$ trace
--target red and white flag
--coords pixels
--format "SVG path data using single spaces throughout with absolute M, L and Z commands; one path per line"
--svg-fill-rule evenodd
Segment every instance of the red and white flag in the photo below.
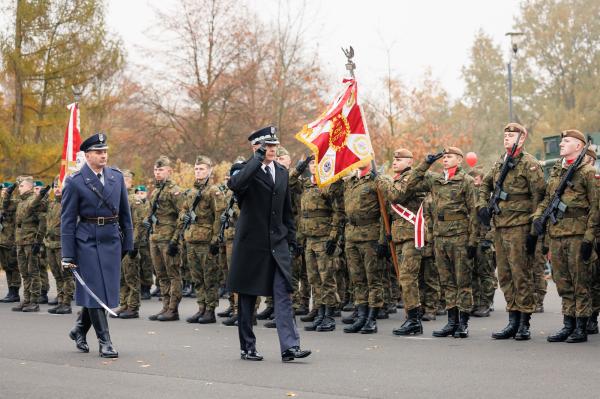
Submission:
M 317 165 L 315 177 L 317 184 L 321 187 L 332 183 L 354 170 L 371 162 L 373 158 L 373 151 L 364 116 L 358 101 L 357 90 L 357 82 L 353 79 L 344 79 L 344 90 L 335 99 L 318 119 L 305 126 L 295 137 L 310 148 L 314 154 Z
M 411 211 L 407 208 L 399 204 L 391 204 L 392 210 L 405 220 L 414 225 L 414 237 L 415 247 L 418 249 L 423 248 L 425 244 L 425 238 L 426 224 L 423 213 L 423 205 L 421 204 L 416 214 Z
M 59 179 L 59 184 L 62 188 L 65 178 L 71 174 L 79 170 L 83 164 L 84 157 L 82 152 L 78 151 L 81 143 L 80 130 L 80 124 L 78 103 L 73 103 L 66 106 L 70 111 L 70 116 L 65 133 L 63 147 Z

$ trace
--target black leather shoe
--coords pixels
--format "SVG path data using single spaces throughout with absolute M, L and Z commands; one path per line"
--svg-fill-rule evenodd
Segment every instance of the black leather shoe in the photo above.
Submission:
M 413 334 L 415 335 L 423 333 L 423 329 L 420 318 L 419 312 L 417 308 L 415 308 L 408 311 L 408 319 L 403 323 L 401 327 L 393 330 L 393 335 L 404 336 Z
M 274 308 L 272 307 L 268 307 L 256 315 L 256 318 L 259 320 L 264 320 L 269 319 L 270 316 L 274 314 Z
M 563 326 L 560 330 L 555 333 L 548 336 L 547 339 L 548 342 L 563 342 L 567 340 L 567 339 L 575 329 L 575 317 L 563 315 Z
M 82 308 L 81 312 L 80 312 L 76 321 L 75 327 L 70 331 L 69 336 L 71 339 L 75 341 L 77 349 L 82 352 L 87 353 L 89 352 L 89 347 L 86 340 L 86 336 L 91 326 L 91 321 L 88 312 L 88 308 Z
M 531 339 L 530 332 L 530 323 L 531 313 L 520 313 L 520 320 L 518 330 L 514 337 L 516 341 L 527 340 Z
M 58 305 L 54 307 L 48 309 L 47 312 L 51 314 L 56 314 L 58 309 L 59 309 L 61 305 Z
M 499 332 L 494 332 L 491 338 L 500 340 L 514 338 L 519 328 L 521 315 L 520 311 L 509 311 L 509 321 L 507 326 Z
M 118 352 L 113 348 L 109 332 L 108 321 L 104 309 L 94 308 L 88 308 L 88 312 L 93 326 L 96 332 L 99 344 L 99 356 L 105 358 L 118 358 Z
M 448 321 L 446 325 L 439 330 L 434 330 L 431 334 L 435 337 L 444 337 L 453 336 L 455 332 L 458 327 L 458 308 L 452 308 L 447 310 L 448 317 Z
M 241 359 L 243 360 L 256 361 L 262 361 L 264 356 L 260 355 L 257 351 L 251 351 L 245 352 L 247 351 L 242 351 L 241 354 Z
M 567 343 L 579 343 L 587 341 L 587 328 L 589 317 L 577 317 L 576 320 L 576 327 L 566 340 Z
M 287 362 L 292 361 L 295 359 L 305 358 L 309 356 L 312 352 L 309 350 L 301 350 L 300 347 L 296 346 L 291 348 L 290 348 L 283 352 L 281 356 L 283 362 Z

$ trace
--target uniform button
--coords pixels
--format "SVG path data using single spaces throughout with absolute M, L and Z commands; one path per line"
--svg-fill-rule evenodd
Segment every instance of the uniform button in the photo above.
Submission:
M 274 211 L 271 213 L 274 215 L 277 213 Z
M 272 234 L 276 233 L 272 230 L 271 233 Z
M 275 253 L 275 250 L 272 250 L 272 253 Z

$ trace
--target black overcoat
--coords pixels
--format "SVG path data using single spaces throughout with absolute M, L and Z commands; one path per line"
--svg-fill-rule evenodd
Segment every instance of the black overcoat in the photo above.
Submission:
M 288 184 L 289 175 L 286 169 L 275 162 L 275 183 L 261 168 L 262 163 L 252 157 L 240 171 L 229 179 L 228 185 L 237 197 L 240 210 L 240 214 L 236 226 L 231 263 L 229 272 L 228 285 L 231 291 L 247 295 L 272 296 L 275 267 L 279 269 L 285 277 L 288 291 L 293 292 L 291 281 L 291 257 L 288 246 L 296 244 L 296 234 Z

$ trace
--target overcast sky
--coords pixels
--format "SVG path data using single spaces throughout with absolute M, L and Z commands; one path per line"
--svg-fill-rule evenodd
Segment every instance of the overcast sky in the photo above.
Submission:
M 468 60 L 469 49 L 477 31 L 482 28 L 507 50 L 508 44 L 504 34 L 513 29 L 514 17 L 518 14 L 520 1 L 513 0 L 307 0 L 306 5 L 307 26 L 306 37 L 312 48 L 317 50 L 326 72 L 335 80 L 345 75 L 345 59 L 339 47 L 351 45 L 355 48 L 356 75 L 364 90 L 372 93 L 379 89 L 379 81 L 387 72 L 387 48 L 391 49 L 390 56 L 392 71 L 410 83 L 418 79 L 426 69 L 430 68 L 434 77 L 440 79 L 444 88 L 455 98 L 462 96 L 464 84 L 460 76 L 462 67 Z M 178 0 L 109 0 L 107 20 L 111 31 L 118 33 L 122 38 L 131 60 L 135 63 L 149 62 L 140 55 L 139 46 L 148 47 L 152 45 L 144 31 L 155 21 L 153 7 L 172 7 Z M 251 9 L 267 22 L 273 22 L 279 5 L 277 0 L 245 0 Z M 292 0 L 292 4 L 300 4 L 299 0 Z

